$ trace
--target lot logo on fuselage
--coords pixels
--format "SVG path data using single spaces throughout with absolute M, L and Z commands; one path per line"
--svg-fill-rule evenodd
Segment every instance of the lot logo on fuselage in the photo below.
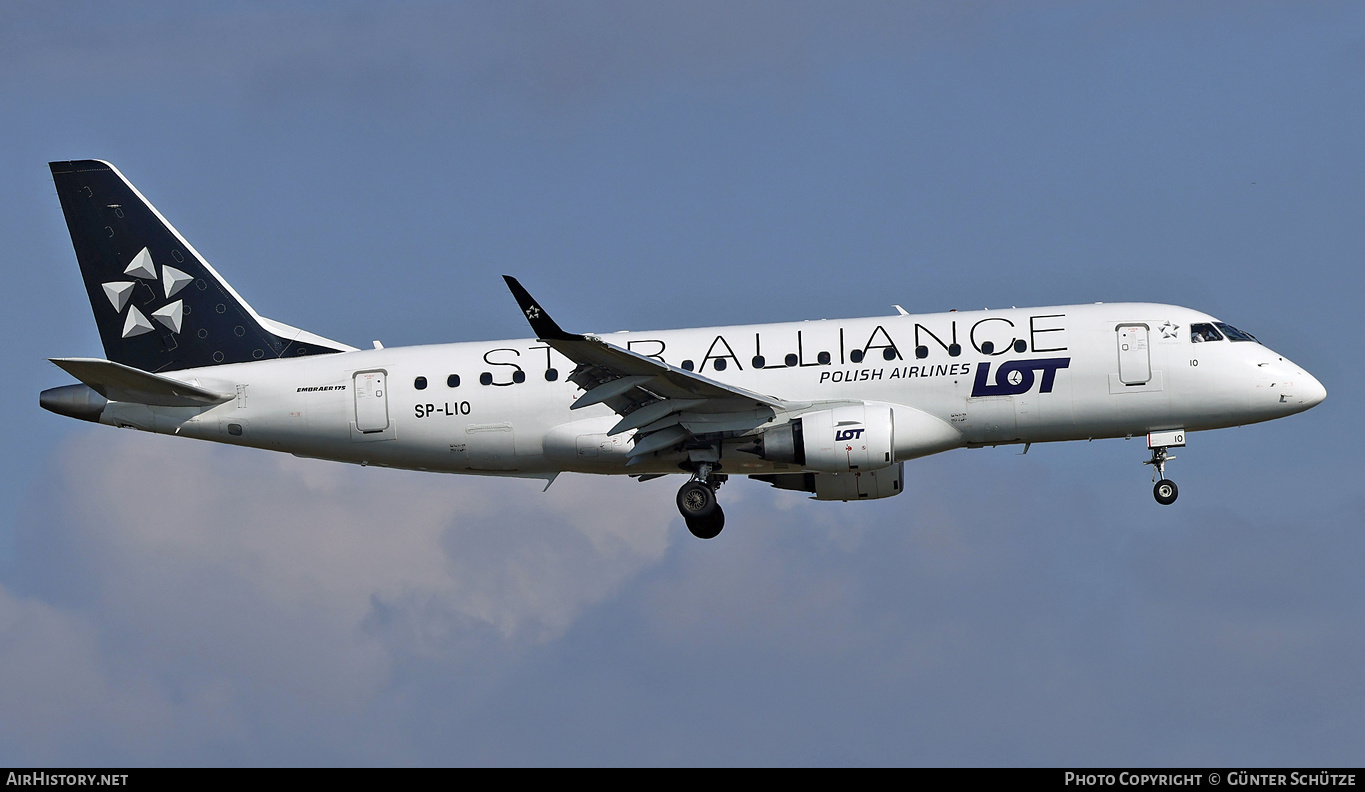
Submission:
M 989 362 L 978 363 L 972 394 L 972 397 L 1011 395 L 1025 394 L 1032 388 L 1035 381 L 1035 371 L 1041 371 L 1042 375 L 1039 389 L 1039 393 L 1051 393 L 1057 370 L 1069 367 L 1070 358 L 1047 358 L 1049 359 L 1021 360 L 1005 362 L 996 369 L 993 385 L 987 382 L 991 365 Z

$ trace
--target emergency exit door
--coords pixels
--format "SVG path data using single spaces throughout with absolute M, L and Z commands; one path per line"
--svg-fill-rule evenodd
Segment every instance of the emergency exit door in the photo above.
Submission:
M 1148 328 L 1145 324 L 1119 325 L 1117 332 L 1119 377 L 1123 385 L 1138 385 L 1147 383 L 1151 378 L 1151 370 L 1148 339 Z
M 387 402 L 386 374 L 382 371 L 356 372 L 353 379 L 356 429 L 362 433 L 382 432 L 388 428 L 389 422 Z

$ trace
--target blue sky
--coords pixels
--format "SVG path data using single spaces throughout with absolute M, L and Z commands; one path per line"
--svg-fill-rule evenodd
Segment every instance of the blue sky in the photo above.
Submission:
M 0 762 L 28 764 L 599 764 L 1358 764 L 1365 731 L 1361 475 L 1360 356 L 1349 326 L 1361 303 L 1365 192 L 1365 9 L 1350 3 L 508 3 L 6 4 L 0 10 L 0 224 L 10 281 L 0 300 L 11 340 L 0 353 L 13 380 L 0 399 L 10 423 L 0 497 Z M 37 391 L 69 381 L 46 357 L 102 354 L 46 162 L 89 157 L 112 160 L 260 313 L 361 347 L 523 336 L 526 330 L 499 276 L 516 273 L 568 328 L 607 331 L 920 311 L 1137 299 L 1191 305 L 1244 328 L 1315 374 L 1330 392 L 1321 407 L 1281 422 L 1193 436 L 1169 472 L 1182 486 L 1176 507 L 1153 504 L 1141 444 L 1121 441 L 954 452 L 910 465 L 906 495 L 874 504 L 821 504 L 744 481 L 726 486 L 728 529 L 716 542 L 693 542 L 675 515 L 672 484 L 565 476 L 544 496 L 534 484 L 368 470 L 89 426 L 40 411 Z

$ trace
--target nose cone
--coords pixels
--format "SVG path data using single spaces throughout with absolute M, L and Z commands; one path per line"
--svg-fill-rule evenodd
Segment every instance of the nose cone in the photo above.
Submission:
M 1282 407 L 1292 414 L 1308 410 L 1320 403 L 1326 398 L 1326 389 L 1320 382 L 1303 368 L 1283 358 L 1283 368 L 1277 371 L 1272 368 L 1270 376 L 1279 382 L 1280 387 L 1277 388 Z
M 1327 394 L 1324 386 L 1314 377 L 1306 372 L 1304 372 L 1304 376 L 1305 380 L 1302 386 L 1302 397 L 1304 409 L 1308 409 L 1313 407 L 1325 400 Z
M 1265 350 L 1266 355 L 1256 361 L 1256 391 L 1270 398 L 1261 403 L 1274 399 L 1270 408 L 1276 417 L 1296 414 L 1310 409 L 1326 399 L 1326 388 L 1305 369 L 1292 361 L 1269 350 Z

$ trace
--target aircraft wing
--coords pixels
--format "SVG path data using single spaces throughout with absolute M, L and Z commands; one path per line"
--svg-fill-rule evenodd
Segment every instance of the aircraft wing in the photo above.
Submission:
M 622 418 L 608 433 L 613 435 L 637 429 L 630 457 L 633 463 L 659 451 L 703 438 L 747 431 L 769 422 L 777 414 L 800 406 L 720 382 L 611 344 L 594 335 L 568 333 L 561 329 L 515 278 L 503 276 L 536 335 L 541 340 L 578 365 L 567 378 L 585 391 L 571 409 L 604 403 Z

